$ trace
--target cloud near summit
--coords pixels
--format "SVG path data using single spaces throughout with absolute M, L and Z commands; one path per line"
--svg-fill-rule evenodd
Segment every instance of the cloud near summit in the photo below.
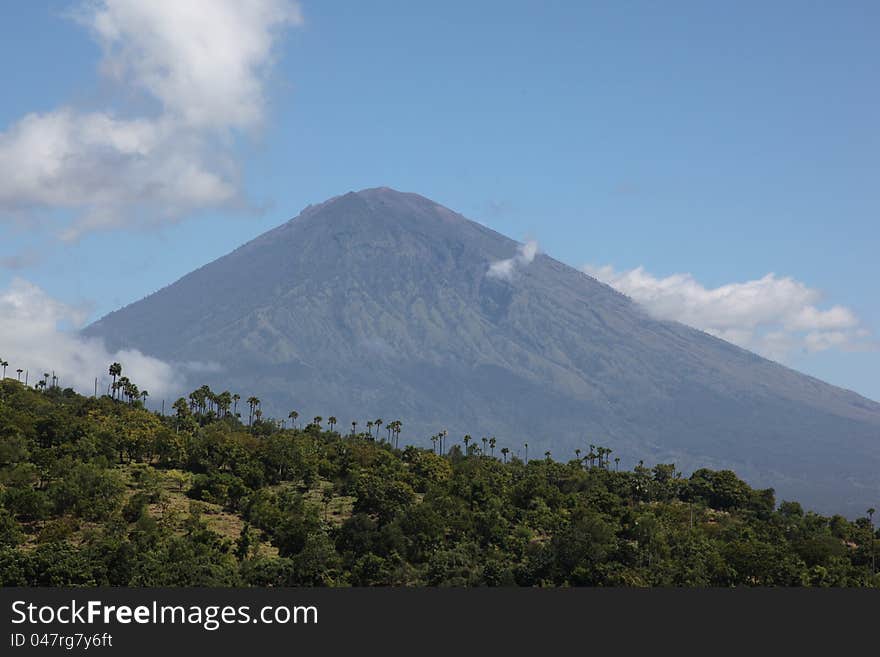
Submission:
M 530 240 L 525 243 L 518 246 L 517 254 L 513 257 L 492 262 L 489 267 L 487 274 L 490 278 L 496 278 L 504 280 L 511 280 L 517 268 L 526 266 L 532 262 L 539 251 L 539 247 L 537 241 Z
M 138 100 L 144 110 L 133 115 L 119 113 L 113 104 L 86 112 L 66 105 L 47 112 L 27 114 L 0 132 L 0 218 L 20 220 L 35 211 L 58 220 L 57 234 L 69 240 L 94 230 L 175 220 L 190 212 L 240 203 L 239 175 L 234 145 L 237 136 L 260 127 L 266 115 L 265 83 L 270 67 L 273 48 L 284 29 L 303 22 L 298 4 L 290 0 L 189 0 L 182 2 L 175 0 L 101 0 L 81 4 L 73 13 L 75 20 L 90 32 L 103 51 L 99 72 L 114 83 L 125 101 Z
M 770 273 L 759 279 L 708 288 L 700 283 L 690 274 L 674 274 L 664 278 L 655 277 L 641 267 L 626 271 L 616 271 L 613 267 L 584 265 L 583 271 L 632 298 L 654 316 L 661 319 L 676 320 L 773 359 L 782 361 L 796 352 L 814 352 L 834 348 L 853 350 L 877 348 L 868 331 L 851 309 L 836 304 L 822 310 L 818 305 L 822 299 L 822 293 L 790 277 L 782 277 Z

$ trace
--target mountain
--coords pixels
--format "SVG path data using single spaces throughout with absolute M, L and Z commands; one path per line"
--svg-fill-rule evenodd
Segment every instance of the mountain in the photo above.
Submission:
M 755 486 L 773 486 L 779 498 L 795 497 L 824 512 L 861 513 L 880 498 L 880 404 L 792 370 L 690 327 L 649 317 L 633 301 L 587 275 L 545 255 L 519 259 L 508 278 L 488 275 L 490 264 L 519 254 L 518 243 L 419 195 L 381 188 L 349 193 L 306 208 L 300 215 L 146 298 L 108 315 L 86 329 L 86 335 L 103 337 L 111 348 L 133 347 L 171 362 L 200 361 L 220 365 L 192 382 L 261 397 L 266 414 L 284 417 L 294 408 L 304 417 L 336 415 L 343 430 L 356 418 L 362 430 L 369 418 L 402 419 L 405 439 L 421 444 L 445 427 L 454 441 L 464 434 L 493 435 L 514 454 L 540 457 L 549 449 L 557 460 L 594 444 L 611 447 L 624 465 L 673 461 L 681 470 L 730 467 Z

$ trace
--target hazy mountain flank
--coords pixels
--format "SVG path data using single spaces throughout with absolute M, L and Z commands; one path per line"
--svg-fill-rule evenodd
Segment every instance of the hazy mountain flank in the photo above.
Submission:
M 538 457 L 548 450 L 560 459 L 592 443 L 612 447 L 624 464 L 674 462 L 684 471 L 699 467 L 731 467 L 754 485 L 775 486 L 779 497 L 795 496 L 823 511 L 860 513 L 880 496 L 880 404 L 798 373 L 694 329 L 649 318 L 631 300 L 586 275 L 543 254 L 515 270 L 510 279 L 487 276 L 490 263 L 516 255 L 518 243 L 420 196 L 381 188 L 346 194 L 305 209 L 299 216 L 144 299 L 104 317 L 85 331 L 104 338 L 112 348 L 133 347 L 170 361 L 212 361 L 223 368 L 194 383 L 261 397 L 266 414 L 337 415 L 343 431 L 351 420 L 402 419 L 405 438 L 425 445 L 429 436 L 446 427 L 451 437 L 493 435 L 513 452 Z

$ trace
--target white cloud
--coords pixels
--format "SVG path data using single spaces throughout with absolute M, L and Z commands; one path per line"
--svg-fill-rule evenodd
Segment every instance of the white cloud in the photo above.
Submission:
M 837 305 L 824 309 L 817 307 L 823 297 L 820 292 L 790 277 L 779 277 L 771 273 L 759 279 L 708 288 L 702 285 L 691 274 L 676 274 L 663 278 L 654 277 L 641 267 L 619 273 L 610 266 L 596 267 L 586 265 L 584 271 L 629 296 L 657 318 L 676 320 L 772 358 L 782 361 L 795 350 L 820 351 L 833 348 L 854 349 L 870 347 L 867 331 L 862 327 L 858 318 L 850 309 Z
M 84 6 L 79 19 L 92 30 L 104 51 L 103 71 L 114 79 L 145 92 L 160 102 L 166 112 L 192 127 L 245 127 L 261 122 L 264 110 L 263 76 L 270 57 L 272 44 L 280 28 L 303 22 L 298 5 L 287 0 L 155 0 L 104 0 Z
M 123 373 L 154 399 L 168 397 L 184 388 L 182 376 L 169 364 L 135 350 L 109 351 L 100 339 L 80 337 L 75 331 L 86 319 L 87 311 L 57 301 L 39 287 L 21 278 L 15 278 L 5 290 L 0 291 L 0 343 L 3 349 L 2 358 L 9 362 L 7 376 L 15 377 L 18 368 L 29 371 L 29 383 L 33 384 L 46 372 L 54 372 L 59 378 L 61 387 L 71 387 L 81 393 L 91 395 L 94 391 L 94 379 L 99 378 L 99 394 L 106 391 L 109 379 L 107 369 L 111 362 L 118 362 L 123 365 Z
M 533 261 L 539 250 L 538 244 L 535 240 L 531 240 L 518 246 L 518 251 L 516 255 L 510 258 L 497 261 L 490 264 L 487 274 L 489 277 L 507 280 L 511 280 L 517 268 L 522 266 L 526 266 Z
M 239 200 L 239 177 L 234 154 L 235 134 L 261 125 L 266 107 L 264 85 L 274 43 L 281 29 L 302 22 L 297 3 L 290 0 L 189 0 L 183 3 L 176 0 L 103 0 L 84 4 L 75 15 L 94 34 L 104 53 L 100 69 L 120 86 L 130 103 L 132 91 L 154 105 L 137 116 L 121 116 L 112 108 L 84 113 L 69 107 L 24 116 L 0 134 L 0 216 L 13 217 L 26 210 L 65 210 L 75 217 L 60 230 L 66 240 L 102 228 L 175 220 L 197 209 L 226 206 Z

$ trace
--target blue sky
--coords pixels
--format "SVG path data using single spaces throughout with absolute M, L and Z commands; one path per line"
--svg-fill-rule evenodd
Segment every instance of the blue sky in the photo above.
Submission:
M 879 4 L 872 2 L 442 2 L 262 1 L 265 11 L 244 17 L 251 30 L 227 56 L 234 91 L 210 70 L 190 89 L 159 80 L 141 65 L 162 51 L 143 26 L 168 26 L 155 11 L 145 18 L 122 0 L 86 5 L 74 2 L 9 2 L 0 7 L 0 172 L 14 183 L 0 183 L 0 290 L 24 279 L 63 307 L 52 318 L 72 325 L 136 300 L 297 214 L 304 206 L 350 190 L 383 185 L 423 194 L 512 237 L 536 240 L 543 251 L 575 267 L 585 266 L 654 309 L 745 344 L 805 372 L 879 400 L 880 278 L 880 89 L 877 82 Z M 167 176 L 129 193 L 143 175 L 98 139 L 81 137 L 97 116 L 114 118 L 113 130 L 138 131 L 139 148 L 157 148 L 159 166 L 191 157 L 202 173 L 217 174 L 199 195 L 180 191 Z M 27 144 L 28 115 L 38 136 L 64 111 L 64 138 L 89 151 L 94 178 L 21 180 L 32 170 L 48 176 L 44 161 L 18 165 L 16 145 Z M 218 1 L 207 18 L 168 32 L 175 38 L 213 36 L 226 54 Z M 144 189 L 170 188 L 160 205 L 144 200 Z M 126 30 L 136 30 L 138 51 L 126 52 Z M 255 66 L 236 78 L 236 56 Z M 198 143 L 180 145 L 193 133 Z

